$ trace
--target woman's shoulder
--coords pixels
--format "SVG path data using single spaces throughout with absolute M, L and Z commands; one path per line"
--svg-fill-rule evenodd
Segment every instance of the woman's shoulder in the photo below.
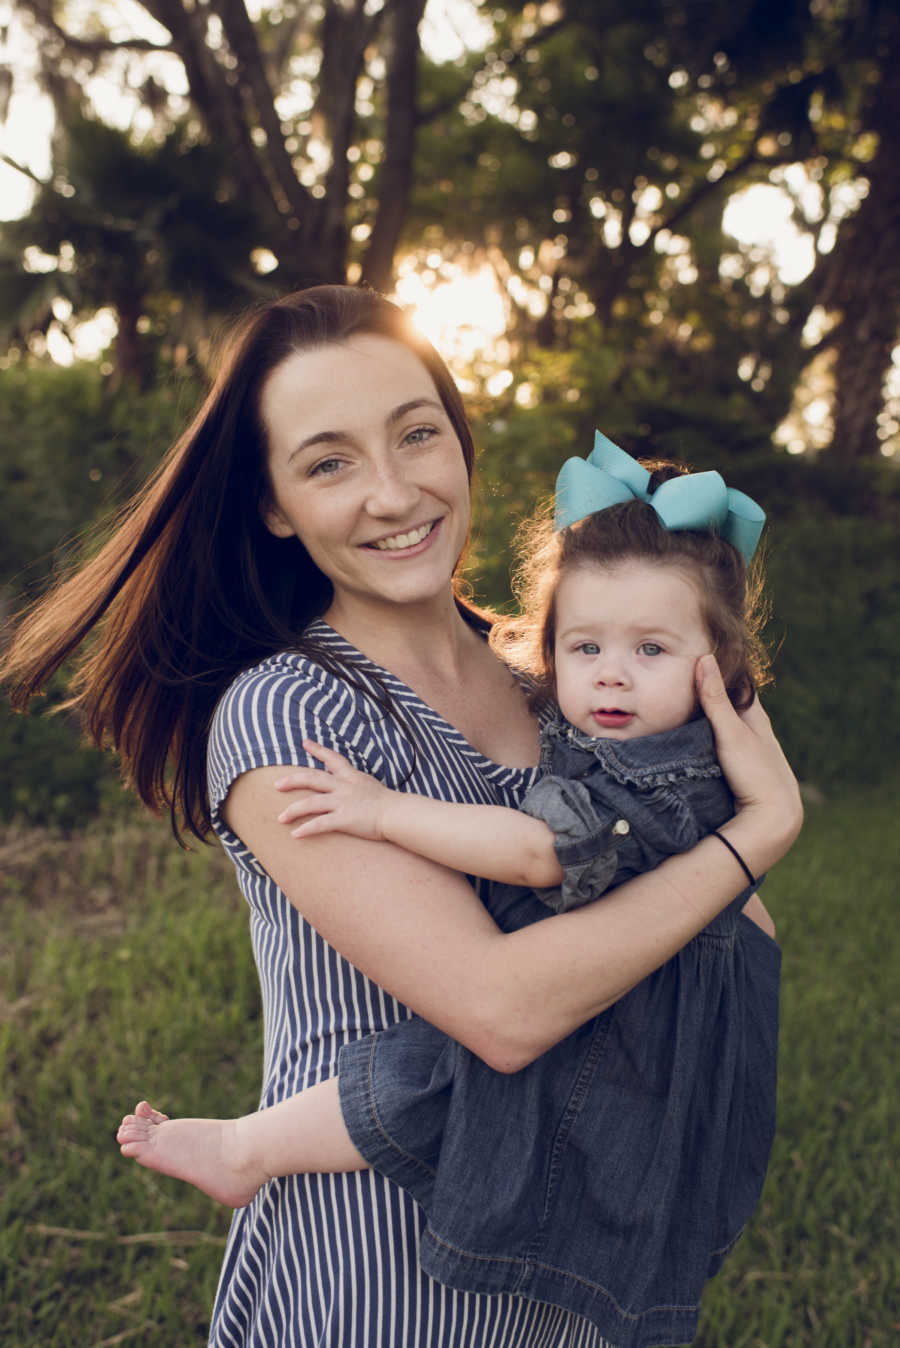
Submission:
M 229 700 L 240 699 L 252 691 L 272 686 L 285 679 L 295 681 L 300 680 L 314 684 L 324 684 L 335 677 L 308 655 L 298 650 L 281 650 L 245 668 L 236 674 L 223 693 L 218 705 L 220 707 Z
M 296 651 L 282 651 L 240 671 L 232 680 L 219 699 L 213 715 L 212 730 L 214 734 L 229 724 L 253 722 L 268 707 L 326 695 L 338 681 L 336 676 L 308 657 Z
M 355 758 L 350 749 L 355 739 L 358 746 L 372 718 L 364 691 L 301 651 L 285 650 L 270 656 L 236 675 L 219 700 L 211 720 L 207 757 L 209 786 L 213 799 L 224 794 L 238 775 L 257 767 L 303 763 L 308 760 L 301 743 L 309 738 Z

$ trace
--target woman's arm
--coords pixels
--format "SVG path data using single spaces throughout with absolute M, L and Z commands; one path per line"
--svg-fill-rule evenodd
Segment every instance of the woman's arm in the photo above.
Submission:
M 776 938 L 776 930 L 774 922 L 767 909 L 760 899 L 758 895 L 754 893 L 743 907 L 742 912 L 772 939 Z
M 280 791 L 304 791 L 277 817 L 282 824 L 301 822 L 291 830 L 292 837 L 301 838 L 337 831 L 373 841 L 392 842 L 451 869 L 513 885 L 541 888 L 560 884 L 564 876 L 554 851 L 554 834 L 545 822 L 508 807 L 448 802 L 394 790 L 349 764 L 340 754 L 306 740 L 303 747 L 326 767 L 325 773 L 313 768 L 294 769 L 275 784 Z
M 253 769 L 235 781 L 223 809 L 227 823 L 259 859 L 293 903 L 330 944 L 380 985 L 501 1072 L 518 1070 L 616 1000 L 684 946 L 745 886 L 745 876 L 727 849 L 713 837 L 613 891 L 603 901 L 505 935 L 500 931 L 463 877 L 392 844 L 333 834 L 296 841 L 276 819 L 272 806 L 274 782 L 285 775 L 284 767 Z M 721 828 L 755 873 L 768 869 L 786 852 L 798 833 L 802 815 L 796 783 L 758 703 L 738 717 L 727 698 L 714 662 L 700 661 L 698 687 L 703 707 L 715 729 L 719 758 L 736 798 L 738 813 Z

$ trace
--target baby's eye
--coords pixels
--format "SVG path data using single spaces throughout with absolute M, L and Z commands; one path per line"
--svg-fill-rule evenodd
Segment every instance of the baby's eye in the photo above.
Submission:
M 664 648 L 656 642 L 648 641 L 641 644 L 638 649 L 639 653 L 648 656 L 656 656 L 664 653 Z
M 576 650 L 586 655 L 593 656 L 599 654 L 600 648 L 596 642 L 586 641 L 579 644 L 576 648 Z

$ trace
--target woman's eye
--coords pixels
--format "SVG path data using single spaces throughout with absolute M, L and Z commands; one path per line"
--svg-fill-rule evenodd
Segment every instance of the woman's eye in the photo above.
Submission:
M 663 653 L 663 647 L 654 642 L 643 642 L 638 649 L 640 654 L 651 656 L 656 656 Z
M 334 457 L 330 457 L 319 461 L 310 467 L 308 476 L 327 476 L 332 475 L 340 469 L 342 465 L 342 460 Z
M 406 442 L 414 445 L 423 443 L 438 433 L 436 428 L 429 425 L 423 425 L 414 428 L 407 432 L 404 438 Z

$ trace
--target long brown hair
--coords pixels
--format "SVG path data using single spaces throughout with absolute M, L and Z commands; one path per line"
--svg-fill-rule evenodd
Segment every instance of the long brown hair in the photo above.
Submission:
M 275 366 L 297 352 L 364 334 L 382 335 L 411 348 L 429 372 L 461 444 L 470 478 L 475 450 L 460 395 L 443 360 L 398 307 L 372 291 L 344 286 L 318 286 L 263 304 L 243 316 L 224 350 L 216 379 L 195 418 L 150 479 L 114 521 L 112 536 L 94 558 L 66 575 L 21 618 L 0 668 L 14 705 L 22 711 L 69 656 L 78 651 L 68 704 L 79 709 L 88 735 L 97 743 L 111 743 L 121 755 L 128 781 L 152 810 L 169 807 L 176 835 L 182 824 L 200 838 L 210 830 L 205 764 L 206 739 L 215 704 L 236 673 L 279 650 L 293 647 L 346 677 L 342 664 L 303 636 L 305 626 L 329 607 L 332 587 L 297 538 L 277 539 L 266 528 L 261 514 L 268 495 L 265 430 L 258 410 L 262 385 Z M 454 582 L 458 605 L 476 624 L 481 620 Z
M 534 681 L 533 705 L 554 697 L 555 673 L 556 599 L 562 575 L 576 567 L 589 565 L 612 566 L 631 559 L 680 568 L 697 580 L 702 614 L 731 702 L 740 710 L 751 704 L 756 688 L 770 681 L 770 661 L 760 633 L 768 613 L 763 593 L 763 569 L 757 557 L 748 569 L 738 549 L 711 531 L 668 531 L 648 502 L 633 500 L 604 509 L 560 531 L 555 530 L 548 505 L 522 526 L 515 544 L 520 563 L 514 584 L 522 615 L 499 620 L 491 631 L 491 643 L 509 662 L 529 673 Z M 688 471 L 684 464 L 658 459 L 640 459 L 641 464 L 651 471 L 651 491 L 664 480 Z

